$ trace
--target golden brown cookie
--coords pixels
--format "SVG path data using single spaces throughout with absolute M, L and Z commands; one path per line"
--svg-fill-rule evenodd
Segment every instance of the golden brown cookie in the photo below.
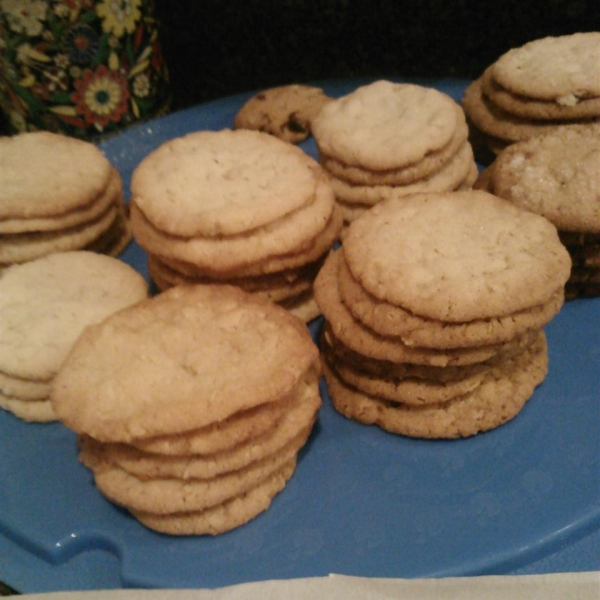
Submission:
M 48 132 L 35 132 L 0 138 L 0 270 L 12 264 L 27 262 L 54 252 L 88 249 L 99 252 L 115 255 L 121 251 L 130 239 L 123 199 L 121 177 L 95 145 L 91 143 Z
M 306 328 L 299 327 L 297 319 L 276 305 L 252 296 L 232 286 L 212 285 L 208 286 L 178 286 L 116 314 L 96 327 L 88 328 L 79 339 L 57 378 L 51 396 L 60 419 L 70 428 L 103 441 L 129 441 L 192 430 L 225 419 L 239 411 L 282 398 L 294 389 L 317 358 L 318 352 Z M 201 340 L 212 341 L 209 346 Z M 261 346 L 261 354 L 254 350 Z
M 282 417 L 274 423 L 261 435 L 252 437 L 227 450 L 211 453 L 191 453 L 184 455 L 165 454 L 144 451 L 131 445 L 120 443 L 100 443 L 87 436 L 82 436 L 81 445 L 83 451 L 94 456 L 102 462 L 109 462 L 129 473 L 143 479 L 162 478 L 195 479 L 208 479 L 229 472 L 235 472 L 268 456 L 274 455 L 293 442 L 298 448 L 304 444 L 311 430 L 317 411 L 321 404 L 317 386 L 311 381 L 307 381 L 298 391 L 292 401 L 288 403 Z
M 482 91 L 490 100 L 494 104 L 510 114 L 527 119 L 558 120 L 587 119 L 597 117 L 600 113 L 600 96 L 580 98 L 576 101 L 563 103 L 551 99 L 547 100 L 530 98 L 511 92 L 500 85 L 493 77 L 493 68 L 491 67 L 485 70 L 481 79 Z
M 439 194 L 417 194 L 376 204 L 348 226 L 339 250 L 329 255 L 315 281 L 314 291 L 325 320 L 320 344 L 329 392 L 336 410 L 360 423 L 374 423 L 396 434 L 429 438 L 460 438 L 497 427 L 517 414 L 547 373 L 547 352 L 543 328 L 556 314 L 564 302 L 564 287 L 572 264 L 555 228 L 547 219 L 521 209 L 513 213 L 514 206 L 488 193 L 472 190 Z M 518 293 L 522 296 L 517 301 L 509 296 Z M 537 289 L 524 291 L 532 283 Z
M 432 88 L 416 85 L 380 80 L 358 88 L 349 94 L 333 101 L 323 109 L 312 125 L 321 165 L 330 176 L 330 181 L 347 226 L 375 205 L 390 198 L 398 198 L 425 191 L 449 191 L 472 186 L 477 168 L 468 136 L 469 131 L 463 110 L 451 97 Z
M 476 154 L 482 156 L 481 148 L 486 147 L 495 156 L 512 143 L 553 132 L 556 127 L 575 124 L 587 126 L 600 120 L 600 32 L 588 32 L 537 39 L 506 52 L 493 63 L 466 89 L 462 103 L 471 127 L 471 140 L 479 139 L 483 144 L 477 144 Z
M 92 472 L 98 491 L 152 529 L 177 534 L 219 533 L 237 527 L 264 510 L 293 474 L 299 450 L 306 444 L 320 408 L 319 380 L 321 373 L 319 353 L 304 322 L 280 306 L 229 285 L 178 285 L 88 328 L 79 339 L 51 389 L 51 402 L 63 423 L 79 434 L 80 459 Z
M 130 511 L 141 523 L 154 530 L 171 535 L 217 535 L 243 525 L 250 520 L 268 509 L 274 496 L 282 490 L 294 472 L 295 466 L 295 460 L 293 460 L 255 486 L 238 496 L 233 497 L 225 502 L 201 511 L 186 511 L 169 514 L 159 514 L 135 510 Z
M 556 229 L 547 219 L 524 210 L 485 192 L 477 191 L 464 191 L 442 194 L 421 194 L 382 203 L 374 207 L 349 227 L 344 239 L 344 257 L 351 274 L 365 290 L 378 299 L 403 308 L 422 317 L 460 323 L 477 319 L 495 318 L 544 304 L 551 299 L 567 280 L 571 265 L 569 256 L 559 239 Z
M 397 336 L 410 346 L 441 348 L 457 348 L 495 344 L 507 342 L 546 325 L 559 311 L 564 301 L 563 284 L 559 285 L 552 296 L 546 302 L 501 316 L 458 322 L 452 322 L 420 316 L 402 307 L 376 298 L 370 294 L 354 279 L 340 253 L 337 258 L 339 291 L 342 301 L 356 318 L 379 334 Z
M 130 446 L 144 452 L 168 456 L 186 456 L 196 454 L 212 454 L 228 451 L 261 435 L 272 427 L 277 426 L 279 420 L 283 417 L 296 395 L 295 391 L 289 397 L 259 405 L 250 409 L 239 411 L 228 418 L 197 429 L 175 434 L 132 440 Z
M 554 101 L 565 106 L 574 105 L 583 99 L 600 97 L 600 32 L 584 32 L 554 37 L 547 37 L 531 41 L 520 47 L 511 49 L 496 60 L 493 66 L 492 77 L 501 85 L 512 93 L 529 98 Z
M 160 290 L 181 284 L 219 282 L 234 285 L 267 298 L 310 320 L 316 316 L 311 291 L 315 267 L 338 238 L 342 227 L 342 217 L 329 181 L 318 163 L 299 148 L 261 132 L 245 130 L 224 130 L 216 132 L 201 131 L 167 142 L 143 160 L 134 172 L 132 181 L 131 220 L 134 237 L 149 256 L 149 272 Z M 290 269 L 303 273 L 298 278 Z
M 398 363 L 406 363 L 436 367 L 452 367 L 476 364 L 500 357 L 509 357 L 519 352 L 530 343 L 529 335 L 504 343 L 458 348 L 439 349 L 405 345 L 399 336 L 386 336 L 377 333 L 355 318 L 341 300 L 337 276 L 338 271 L 335 256 L 339 250 L 327 259 L 315 281 L 315 297 L 325 319 L 325 329 L 329 328 L 337 340 L 352 350 L 366 357 Z
M 360 392 L 344 383 L 325 362 L 324 368 L 329 392 L 335 407 L 341 414 L 364 424 L 375 424 L 388 431 L 411 437 L 428 438 L 456 438 L 469 436 L 498 427 L 515 417 L 531 397 L 536 387 L 545 378 L 547 371 L 547 352 L 545 339 L 542 333 L 540 339 L 526 354 L 526 358 L 513 359 L 490 370 L 483 382 L 471 392 L 443 403 L 416 407 L 389 401 Z
M 349 94 L 333 101 L 323 108 L 313 123 L 313 131 L 320 153 L 338 160 L 347 165 L 360 167 L 367 170 L 380 171 L 400 168 L 418 163 L 430 153 L 442 150 L 454 137 L 463 116 L 452 98 L 432 88 L 410 84 L 404 84 L 381 80 L 358 88 Z

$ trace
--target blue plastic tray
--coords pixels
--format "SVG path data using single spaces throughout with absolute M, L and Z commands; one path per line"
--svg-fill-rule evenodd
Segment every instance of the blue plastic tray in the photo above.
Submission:
M 570 301 L 547 327 L 550 361 L 549 375 L 517 418 L 496 430 L 460 441 L 419 441 L 396 436 L 346 420 L 333 410 L 323 386 L 324 405 L 318 422 L 291 481 L 266 512 L 243 527 L 218 537 L 168 537 L 145 529 L 125 511 L 107 502 L 95 488 L 90 473 L 78 463 L 74 434 L 59 424 L 27 424 L 0 410 L 0 579 L 23 592 L 124 587 L 212 587 L 266 579 L 325 575 L 332 572 L 363 576 L 394 577 L 425 577 L 505 573 L 517 570 L 598 531 L 600 524 L 600 299 Z M 141 159 L 162 142 L 193 130 L 231 127 L 234 114 L 248 95 L 241 95 L 202 105 L 138 126 L 100 145 L 123 176 L 128 194 L 130 175 Z M 134 243 L 125 251 L 124 259 L 147 275 L 144 252 Z M 423 82 L 461 99 L 465 81 Z M 347 93 L 364 81 L 320 83 L 332 96 Z M 586 557 L 575 567 L 599 569 L 600 556 Z M 311 139 L 302 146 L 314 156 L 314 143 Z

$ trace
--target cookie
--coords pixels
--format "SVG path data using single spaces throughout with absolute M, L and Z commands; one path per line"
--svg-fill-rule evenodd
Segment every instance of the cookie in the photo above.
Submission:
M 51 379 L 41 380 L 43 379 L 35 380 L 18 377 L 4 373 L 0 371 L 0 393 L 13 397 L 16 397 L 27 400 L 38 400 L 47 399 L 50 393 Z
M 79 205 L 71 198 L 70 204 L 65 201 L 65 205 L 61 208 L 57 198 L 55 206 L 56 212 L 52 212 L 52 208 L 47 206 L 49 199 L 44 203 L 32 200 L 35 196 L 24 202 L 30 212 L 13 210 L 9 212 L 10 206 L 6 206 L 6 215 L 0 221 L 0 234 L 16 234 L 20 233 L 54 231 L 74 227 L 95 220 L 103 214 L 111 207 L 119 203 L 122 199 L 122 181 L 117 169 L 111 168 L 108 177 L 104 183 L 105 188 L 85 204 Z M 35 207 L 39 210 L 38 216 L 33 212 Z M 41 194 L 42 189 L 38 189 L 36 193 Z M 10 165 L 6 165 L 7 172 Z
M 358 185 L 402 186 L 417 182 L 437 172 L 445 166 L 466 143 L 468 135 L 468 129 L 463 112 L 458 110 L 459 116 L 455 130 L 450 140 L 439 149 L 428 152 L 419 160 L 397 168 L 383 169 L 366 169 L 361 166 L 350 164 L 321 152 L 319 158 L 320 162 L 325 170 L 335 177 L 351 184 Z
M 462 101 L 462 105 L 472 125 L 483 132 L 488 138 L 495 142 L 490 147 L 495 152 L 511 143 L 551 132 L 559 126 L 571 124 L 594 124 L 598 118 L 565 120 L 535 120 L 520 117 L 510 113 L 493 103 L 483 92 L 480 77 L 467 86 Z
M 149 528 L 169 535 L 217 535 L 241 526 L 268 509 L 275 495 L 283 489 L 295 470 L 295 460 L 289 463 L 241 495 L 232 498 L 223 503 L 201 511 L 185 511 L 166 515 L 134 510 L 130 511 L 140 522 Z
M 564 284 L 568 277 L 571 265 L 569 256 L 559 239 L 556 229 L 549 221 L 487 193 L 479 191 L 464 191 L 442 194 L 422 194 L 378 204 L 350 226 L 344 239 L 344 255 L 349 271 L 365 290 L 378 299 L 401 307 L 419 316 L 451 322 L 461 322 L 504 316 L 548 302 Z
M 517 415 L 547 373 L 547 351 L 543 328 L 561 309 L 572 262 L 553 225 L 544 218 L 517 207 L 486 192 L 473 190 L 438 194 L 421 194 L 380 202 L 348 226 L 340 249 L 329 255 L 315 281 L 314 293 L 325 320 L 320 345 L 328 389 L 334 407 L 342 414 L 361 423 L 376 424 L 392 433 L 423 438 L 452 438 L 470 436 L 499 426 Z M 508 297 L 520 293 L 519 301 Z
M 133 475 L 109 462 L 88 453 L 85 447 L 80 454 L 83 464 L 92 470 L 95 483 L 101 493 L 114 503 L 131 509 L 156 514 L 171 514 L 186 511 L 198 511 L 222 504 L 231 498 L 245 493 L 295 458 L 300 444 L 297 444 L 233 473 L 225 473 L 210 479 L 150 478 L 140 478 Z
M 403 197 L 416 193 L 453 191 L 459 188 L 472 174 L 475 164 L 472 148 L 469 143 L 464 143 L 451 159 L 437 171 L 425 178 L 403 185 L 356 185 L 333 176 L 329 179 L 337 199 L 347 205 L 354 204 L 372 206 L 387 199 Z
M 3 235 L 0 250 L 0 264 L 7 265 L 23 263 L 57 252 L 63 252 L 83 249 L 97 239 L 114 224 L 119 215 L 115 207 L 111 206 L 96 219 L 79 226 L 53 231 L 17 233 Z
M 131 214 L 134 237 L 148 252 L 182 261 L 186 261 L 203 268 L 211 267 L 215 270 L 228 271 L 238 270 L 271 257 L 300 250 L 314 238 L 316 233 L 325 229 L 334 209 L 333 193 L 328 185 L 324 182 L 314 189 L 314 194 L 307 206 L 274 223 L 253 230 L 251 235 L 236 234 L 229 237 L 221 236 L 193 236 L 187 237 L 167 233 L 152 224 L 138 205 L 136 196 L 132 199 Z
M 600 233 L 600 124 L 588 127 L 564 127 L 550 134 L 512 145 L 499 155 L 495 162 L 491 182 L 491 189 L 494 194 L 528 210 L 544 216 L 562 231 Z
M 327 177 L 317 162 L 298 148 L 265 133 L 245 130 L 223 130 L 216 132 L 197 132 L 168 142 L 144 159 L 134 172 L 132 182 L 131 220 L 134 237 L 149 256 L 149 270 L 159 288 L 164 290 L 177 284 L 214 281 L 237 285 L 250 292 L 265 296 L 283 306 L 294 305 L 296 314 L 304 314 L 305 305 L 313 306 L 310 297 L 315 266 L 338 238 L 342 227 L 342 217 Z M 289 280 L 289 268 L 296 268 L 312 274 L 304 282 Z M 313 318 L 313 311 L 308 311 L 305 318 Z
M 184 237 L 199 235 L 210 237 L 241 234 L 269 224 L 304 207 L 313 199 L 320 171 L 316 162 L 300 149 L 258 132 L 221 130 L 194 132 L 166 142 L 142 160 L 133 173 L 131 186 L 136 205 L 151 223 L 166 234 Z
M 56 379 L 51 396 L 61 421 L 78 433 L 85 433 L 101 441 L 124 442 L 191 431 L 225 419 L 240 411 L 283 398 L 295 388 L 318 357 L 318 352 L 306 327 L 299 327 L 297 319 L 275 304 L 254 297 L 232 286 L 211 285 L 207 286 L 178 286 L 111 316 L 98 326 L 88 328 L 78 341 Z M 198 341 L 211 339 L 210 346 Z M 262 348 L 261 354 L 254 351 L 257 346 Z
M 555 37 L 547 37 L 531 41 L 518 48 L 511 49 L 496 60 L 493 66 L 493 77 L 498 83 L 511 92 L 529 98 L 554 101 L 563 105 L 572 105 L 585 98 L 600 97 L 600 72 L 597 67 L 600 62 L 600 32 L 587 32 Z
M 447 364 L 442 366 L 407 362 L 395 362 L 391 360 L 373 358 L 366 355 L 345 345 L 332 331 L 331 325 L 327 324 L 322 331 L 320 339 L 320 348 L 337 362 L 342 363 L 357 371 L 362 371 L 377 378 L 398 380 L 402 379 L 423 380 L 436 383 L 454 382 L 476 376 L 486 370 L 490 366 L 521 353 L 534 342 L 537 337 L 537 332 L 533 332 L 522 337 L 519 343 L 502 349 L 487 359 L 465 364 Z
M 381 80 L 358 88 L 346 96 L 336 99 L 324 107 L 313 122 L 313 133 L 320 152 L 348 164 L 375 171 L 399 168 L 417 163 L 429 153 L 441 150 L 452 140 L 461 116 L 455 102 L 448 96 L 434 89 L 412 84 L 402 84 Z
M 436 404 L 447 401 L 472 391 L 481 383 L 485 373 L 483 369 L 479 369 L 468 372 L 463 377 L 455 378 L 443 376 L 439 379 L 412 376 L 415 371 L 408 366 L 403 364 L 397 365 L 390 363 L 391 367 L 384 373 L 374 373 L 361 364 L 354 363 L 344 360 L 342 356 L 333 353 L 331 347 L 326 343 L 322 343 L 321 348 L 328 365 L 338 378 L 357 390 L 368 395 L 403 404 L 421 406 L 427 404 Z
M 24 421 L 29 422 L 45 423 L 49 422 L 56 421 L 56 416 L 52 406 L 48 399 L 38 400 L 24 400 L 16 397 L 8 396 L 0 393 L 0 408 L 11 413 L 15 416 Z
M 420 316 L 399 306 L 377 299 L 366 291 L 352 276 L 341 254 L 338 259 L 338 282 L 341 299 L 355 317 L 379 334 L 398 336 L 409 346 L 439 348 L 456 348 L 494 344 L 507 342 L 546 325 L 559 311 L 564 301 L 563 284 L 558 287 L 550 298 L 541 304 L 493 318 L 482 318 L 469 321 L 451 322 Z
M 403 364 L 423 365 L 434 367 L 454 367 L 478 364 L 495 358 L 512 356 L 530 344 L 529 333 L 519 339 L 504 343 L 458 348 L 439 349 L 406 345 L 399 336 L 389 336 L 378 334 L 353 316 L 340 297 L 337 274 L 338 270 L 336 260 L 339 249 L 326 260 L 315 281 L 315 296 L 325 320 L 324 328 L 332 333 L 335 342 L 340 343 L 363 357 Z
M 234 266 L 226 263 L 226 268 L 220 270 L 206 261 L 200 265 L 200 261 L 183 260 L 162 255 L 154 255 L 155 260 L 172 269 L 183 277 L 211 279 L 218 282 L 227 282 L 227 280 L 276 275 L 292 270 L 299 269 L 306 265 L 310 265 L 322 259 L 329 251 L 338 239 L 342 223 L 342 213 L 334 204 L 330 217 L 322 230 L 318 232 L 310 239 L 295 251 L 279 254 L 274 254 L 247 264 L 243 262 Z
M 560 239 L 570 254 L 572 265 L 571 273 L 568 283 L 568 298 L 597 295 L 597 285 L 591 284 L 597 278 L 600 266 L 599 256 L 600 236 L 600 126 L 594 125 L 589 127 L 567 126 L 558 129 L 553 133 L 516 143 L 503 150 L 480 177 L 477 185 L 514 204 L 545 217 L 557 227 Z
M 304 323 L 284 308 L 230 285 L 177 286 L 112 316 L 83 333 L 53 384 L 50 399 L 63 423 L 78 433 L 81 462 L 91 470 L 99 492 L 151 529 L 176 534 L 216 534 L 238 527 L 266 509 L 293 473 L 299 450 L 306 444 L 321 405 L 318 382 L 321 374 L 319 353 Z
M 463 110 L 452 98 L 432 88 L 380 80 L 358 88 L 349 94 L 333 101 L 323 109 L 313 123 L 313 132 L 317 145 L 319 161 L 328 174 L 346 226 L 358 218 L 372 206 L 392 197 L 404 197 L 414 193 L 428 191 L 449 191 L 472 185 L 476 166 L 468 135 L 468 128 Z
M 103 193 L 109 183 L 111 172 L 110 164 L 97 147 L 91 143 L 49 132 L 35 132 L 0 138 L 0 163 L 2 167 L 0 219 L 25 219 L 51 217 L 64 214 L 90 204 Z
M 492 68 L 488 68 L 483 73 L 481 79 L 482 92 L 492 103 L 508 113 L 524 119 L 558 120 L 587 119 L 597 117 L 600 113 L 600 96 L 579 98 L 575 101 L 563 103 L 559 101 L 528 98 L 524 99 L 522 95 L 514 93 L 502 87 L 492 76 Z
M 274 423 L 263 433 L 224 451 L 212 453 L 192 453 L 185 455 L 161 455 L 160 453 L 143 451 L 131 445 L 116 443 L 101 443 L 82 435 L 81 446 L 83 451 L 94 456 L 102 462 L 110 462 L 126 472 L 142 479 L 164 478 L 191 479 L 209 479 L 228 472 L 234 472 L 267 457 L 278 453 L 289 444 L 293 443 L 296 448 L 303 446 L 312 427 L 316 413 L 321 404 L 317 387 L 313 380 L 305 382 L 288 406 L 281 418 Z
M 119 253 L 131 239 L 123 198 L 121 177 L 96 146 L 88 142 L 48 132 L 35 132 L 0 138 L 0 268 L 4 269 L 11 264 L 27 262 L 54 252 L 88 249 L 113 255 Z
M 131 440 L 130 446 L 144 452 L 170 456 L 186 456 L 196 454 L 209 454 L 225 452 L 245 443 L 252 439 L 260 436 L 272 427 L 276 426 L 285 413 L 289 404 L 296 395 L 291 393 L 290 397 L 260 405 L 247 410 L 239 411 L 226 419 L 213 423 L 201 428 L 176 434 Z
M 0 279 L 0 391 L 12 401 L 3 404 L 24 409 L 23 402 L 48 400 L 54 377 L 61 367 L 75 341 L 85 328 L 101 321 L 112 313 L 146 298 L 148 294 L 148 286 L 143 277 L 128 265 L 114 258 L 86 251 L 72 251 L 52 254 L 21 265 L 14 265 L 7 269 Z M 32 404 L 28 409 L 35 410 Z M 45 414 L 49 406 L 44 407 Z
M 492 369 L 481 384 L 473 391 L 457 398 L 443 403 L 416 407 L 384 400 L 358 391 L 341 381 L 325 362 L 324 368 L 329 392 L 336 410 L 350 419 L 368 425 L 375 424 L 390 432 L 416 438 L 452 439 L 471 436 L 500 426 L 517 416 L 547 374 L 547 350 L 544 336 L 540 333 L 540 339 L 525 356 L 510 360 Z
M 265 132 L 290 143 L 300 143 L 309 137 L 311 132 L 311 122 L 318 113 L 331 99 L 321 88 L 307 85 L 291 84 L 264 90 L 249 98 L 234 116 L 234 128 L 256 130 Z
M 600 76 L 597 66 L 600 61 L 600 35 L 597 31 L 533 40 L 520 47 L 510 49 L 485 69 L 483 73 L 466 89 L 462 103 L 471 127 L 471 139 L 479 138 L 492 153 L 491 159 L 512 143 L 553 132 L 557 127 L 576 124 L 587 126 L 598 122 L 600 118 Z

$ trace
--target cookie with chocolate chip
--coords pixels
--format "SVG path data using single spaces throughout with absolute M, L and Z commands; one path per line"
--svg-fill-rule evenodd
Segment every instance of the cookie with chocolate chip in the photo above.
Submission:
M 325 104 L 331 100 L 320 87 L 297 84 L 292 84 L 272 88 L 262 91 L 251 97 L 241 108 L 235 116 L 234 125 L 235 129 L 249 129 L 263 131 L 291 143 L 298 143 L 308 138 L 311 134 L 311 121 Z

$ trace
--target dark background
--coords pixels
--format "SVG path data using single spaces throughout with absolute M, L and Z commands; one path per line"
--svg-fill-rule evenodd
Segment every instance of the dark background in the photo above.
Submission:
M 177 110 L 225 96 L 291 83 L 311 83 L 331 79 L 358 78 L 475 78 L 504 52 L 538 38 L 588 31 L 600 31 L 600 2 L 592 0 L 401 0 L 154 0 L 155 12 L 160 24 L 160 43 L 170 74 L 172 97 L 171 110 Z M 0 112 L 0 135 L 8 132 L 5 117 Z
M 162 47 L 171 75 L 174 110 L 223 96 L 294 82 L 311 82 L 326 79 L 361 77 L 442 77 L 475 78 L 491 63 L 508 50 L 540 37 L 562 35 L 582 31 L 600 30 L 600 5 L 597 1 L 571 0 L 511 0 L 494 2 L 463 0 L 424 0 L 411 2 L 388 0 L 155 0 L 157 14 L 162 24 Z

